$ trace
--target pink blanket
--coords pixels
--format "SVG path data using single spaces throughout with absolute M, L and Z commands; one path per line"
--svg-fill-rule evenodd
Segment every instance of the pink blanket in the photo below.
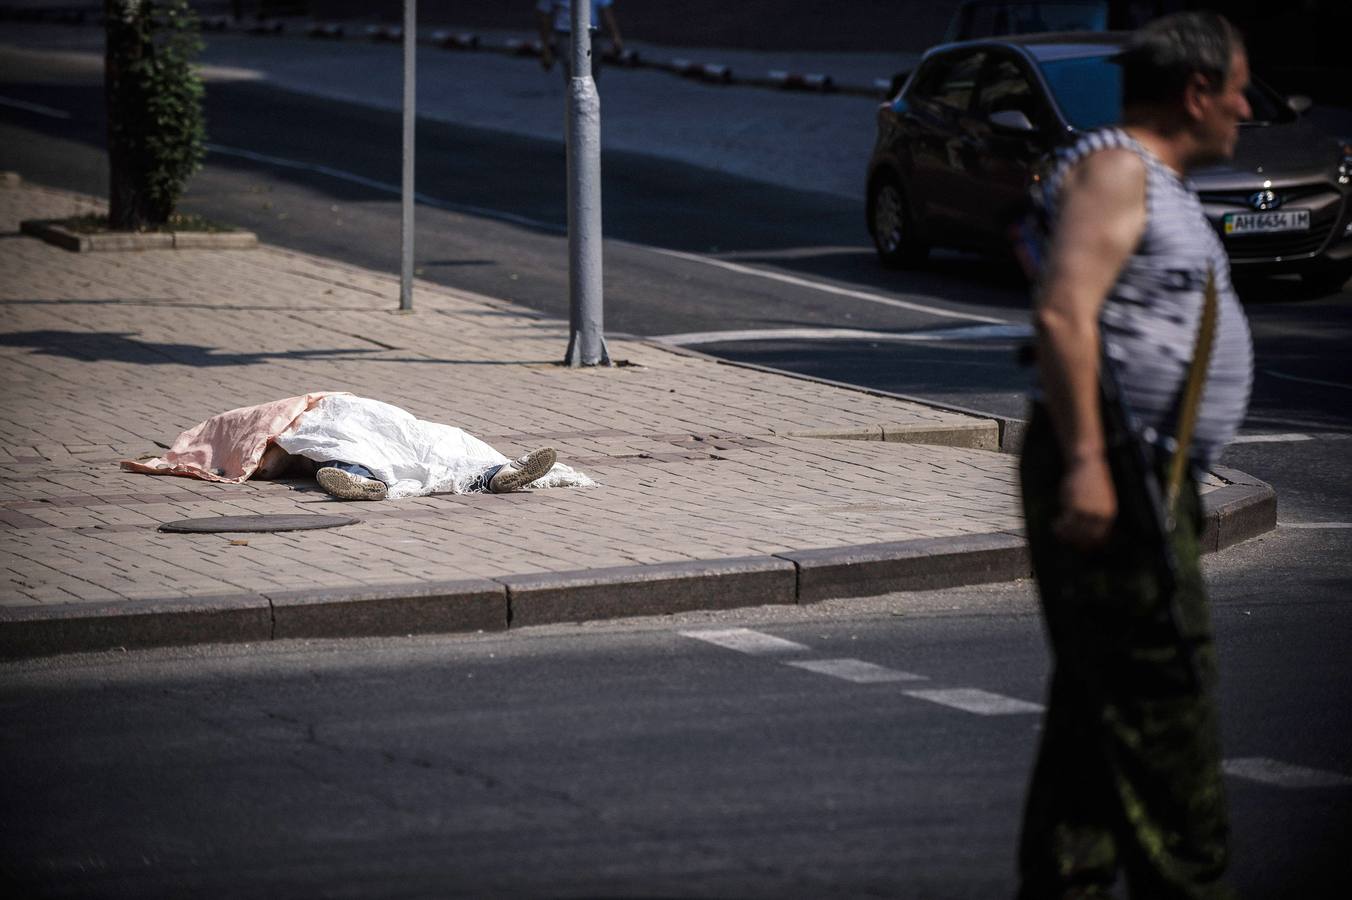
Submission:
M 212 481 L 234 483 L 242 482 L 258 472 L 272 440 L 324 397 L 335 392 L 316 392 L 259 405 L 235 409 L 212 417 L 180 435 L 163 457 L 141 460 L 123 460 L 121 469 L 148 474 L 189 476 Z

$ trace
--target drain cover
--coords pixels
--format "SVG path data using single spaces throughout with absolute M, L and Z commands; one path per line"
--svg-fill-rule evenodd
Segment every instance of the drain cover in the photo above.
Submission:
M 163 524 L 157 529 L 162 532 L 183 533 L 264 532 L 294 531 L 332 528 L 355 524 L 361 520 L 345 516 L 302 514 L 281 514 L 275 515 L 225 516 L 180 520 Z

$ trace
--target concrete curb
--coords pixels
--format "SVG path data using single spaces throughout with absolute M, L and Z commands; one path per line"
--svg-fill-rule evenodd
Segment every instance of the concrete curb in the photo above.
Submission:
M 122 648 L 265 641 L 275 639 L 353 637 L 502 630 L 513 627 L 763 605 L 793 605 L 901 591 L 928 590 L 1025 578 L 1031 574 L 1026 545 L 1020 534 L 992 533 L 791 551 L 760 557 L 728 558 L 399 585 L 309 589 L 185 599 L 154 599 L 84 606 L 31 606 L 0 609 L 0 660 Z M 1203 553 L 1216 552 L 1276 527 L 1276 494 L 1268 484 L 1236 470 L 1221 468 L 1216 473 L 1231 483 L 1204 496 Z
M 408 634 L 503 630 L 508 626 L 507 592 L 502 584 L 484 578 L 443 582 L 424 582 L 383 587 L 357 586 L 316 590 L 304 589 L 267 593 L 273 616 L 272 637 L 277 639 L 388 636 Z
M 1270 485 L 1239 470 L 1217 466 L 1213 472 L 1231 484 L 1202 496 L 1205 525 L 1200 541 L 1204 553 L 1221 550 L 1277 528 L 1277 494 Z
M 89 651 L 212 643 L 243 643 L 265 641 L 272 638 L 272 616 L 268 600 L 256 594 L 242 592 L 211 597 L 136 600 L 110 604 L 12 607 L 0 610 L 0 659 L 23 658 Z
M 514 576 L 498 579 L 507 587 L 512 625 L 522 626 L 639 615 L 656 615 L 703 609 L 727 609 L 743 606 L 795 603 L 796 597 L 796 576 L 793 562 L 769 556 L 718 559 Z
M 790 552 L 781 556 L 793 561 L 798 569 L 798 601 L 804 603 L 847 597 L 868 596 L 897 591 L 926 590 L 1025 578 L 1031 573 L 1025 541 L 1019 536 L 998 533 L 960 536 Z
M 256 234 L 246 231 L 210 232 L 80 233 L 65 227 L 55 220 L 25 220 L 20 223 L 21 233 L 73 252 L 107 252 L 188 249 L 251 249 L 259 245 Z

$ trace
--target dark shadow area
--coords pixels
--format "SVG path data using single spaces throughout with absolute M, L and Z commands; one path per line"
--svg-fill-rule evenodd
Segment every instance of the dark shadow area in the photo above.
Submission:
M 297 314 L 317 314 L 334 312 L 335 307 L 331 305 L 303 306 L 289 305 L 282 307 L 275 305 L 261 305 L 253 306 L 233 304 L 216 304 L 188 301 L 176 298 L 60 298 L 56 299 L 12 299 L 0 300 L 0 306 L 110 306 L 184 310 L 197 310 L 213 312 L 250 313 L 255 312 Z
M 603 155 L 603 217 L 607 238 L 701 254 L 766 253 L 766 264 L 801 275 L 843 282 L 867 290 L 920 293 L 956 303 L 986 302 L 1019 309 L 1026 303 L 1017 269 L 1003 261 L 939 253 L 921 270 L 905 272 L 885 269 L 875 259 L 865 226 L 862 194 L 857 200 L 807 190 L 797 191 L 645 154 L 607 151 Z M 398 113 L 241 82 L 211 84 L 205 96 L 209 142 L 314 166 L 341 170 L 392 186 L 400 182 L 400 118 Z M 437 121 L 419 120 L 417 190 L 453 212 L 475 217 L 475 207 L 541 223 L 538 228 L 512 220 L 512 226 L 551 236 L 562 234 L 566 215 L 566 161 L 562 144 Z M 73 111 L 72 120 L 52 120 L 3 109 L 0 115 L 16 124 L 103 150 L 104 114 L 101 91 L 91 86 L 7 84 L 8 95 Z M 204 197 L 201 177 L 190 183 L 182 208 L 257 231 L 263 240 L 331 255 L 336 241 L 350 246 L 361 235 L 337 231 L 297 236 L 287 222 L 243 212 L 239 197 Z M 269 181 L 298 185 L 341 204 L 385 200 L 397 204 L 396 195 L 319 172 L 209 152 L 207 167 L 242 173 L 264 173 Z M 838 247 L 856 242 L 854 254 L 784 253 L 805 248 Z M 355 248 L 359 264 L 376 265 L 369 246 Z M 468 262 L 419 263 L 434 268 Z
M 1346 361 L 1346 349 L 1352 342 L 1352 296 L 1347 292 L 1320 295 L 1297 278 L 1288 276 L 1241 281 L 1238 288 L 1254 338 L 1255 372 L 1246 431 L 1327 431 L 1352 432 L 1352 379 Z
M 849 283 L 867 290 L 920 294 L 952 301 L 965 301 L 1025 311 L 1030 305 L 1028 281 L 1013 258 L 992 257 L 958 251 L 935 250 L 924 263 L 912 269 L 901 270 L 885 268 L 869 245 L 850 250 L 832 249 L 819 253 L 807 251 L 798 253 L 748 252 L 717 255 L 746 265 L 775 267 L 814 277 Z
M 0 334 L 0 346 L 27 347 L 42 355 L 59 356 L 89 362 L 107 361 L 149 365 L 173 364 L 206 367 L 249 365 L 270 360 L 334 359 L 390 351 L 376 348 L 346 348 L 266 353 L 228 353 L 197 345 L 144 342 L 123 333 L 58 331 L 51 330 Z M 385 356 L 376 361 L 380 363 L 470 366 L 550 366 L 558 364 L 558 359 L 507 360 L 458 359 L 423 356 Z
M 955 404 L 995 415 L 1022 417 L 1026 412 L 1026 397 L 1034 379 L 1032 369 L 1019 363 L 1016 341 L 946 341 L 940 344 L 916 344 L 896 342 L 783 340 L 700 345 L 697 350 L 718 357 L 881 390 Z
M 222 353 L 213 348 L 196 345 L 145 342 L 132 337 L 130 333 L 62 331 L 58 330 L 32 331 L 0 334 L 0 346 L 27 347 L 42 355 L 59 356 L 82 361 L 109 361 L 148 365 L 176 364 L 197 367 L 239 366 L 277 359 L 297 360 L 331 358 L 379 352 L 373 349 L 329 349 L 250 353 Z
M 955 3 L 936 3 L 925 0 L 851 0 L 847 3 L 785 3 L 781 0 L 744 0 L 732 5 L 711 0 L 686 0 L 675 15 L 669 5 L 651 0 L 624 0 L 616 6 L 626 36 L 653 43 L 684 47 L 695 46 L 769 50 L 872 51 L 920 50 L 943 39 Z M 423 0 L 418 9 L 420 22 L 464 29 L 498 29 L 531 34 L 530 5 L 485 3 L 474 0 Z M 398 9 L 358 0 L 313 0 L 307 5 L 312 16 L 326 19 L 399 22 Z
M 1244 304 L 1288 304 L 1320 300 L 1328 296 L 1327 290 L 1310 284 L 1297 276 L 1281 276 L 1265 277 L 1245 276 L 1241 274 L 1234 277 L 1235 290 Z
M 637 244 L 712 255 L 882 293 L 915 294 L 965 307 L 984 305 L 1021 312 L 1028 307 L 1027 288 L 1017 267 L 1009 260 L 937 250 L 923 267 L 905 271 L 885 269 L 873 253 L 864 224 L 863 201 L 808 191 L 797 191 L 643 154 L 607 152 L 603 164 L 603 213 L 607 237 Z M 399 114 L 353 104 L 310 97 L 259 84 L 213 83 L 207 93 L 208 133 L 213 143 L 348 172 L 389 185 L 399 183 Z M 419 122 L 418 191 L 452 211 L 472 217 L 488 210 L 539 222 L 539 228 L 512 221 L 509 226 L 556 238 L 566 215 L 565 159 L 561 144 L 439 122 Z M 325 213 L 299 211 L 290 219 L 265 210 L 267 196 L 211 191 L 210 171 L 241 173 L 262 183 L 300 186 L 338 203 L 384 201 L 397 211 L 396 195 L 317 172 L 216 154 L 208 155 L 208 171 L 189 185 L 183 209 L 255 230 L 263 240 L 388 270 L 398 235 L 329 227 Z M 0 109 L 0 121 L 82 143 L 101 154 L 104 140 L 102 92 L 91 86 L 7 84 L 6 94 L 72 111 L 72 120 L 47 119 L 18 110 Z M 507 261 L 442 257 L 422 264 L 437 281 L 471 269 L 486 272 L 511 265 Z M 1300 284 L 1276 278 L 1277 288 L 1246 289 L 1259 303 L 1310 296 Z M 461 286 L 533 304 L 523 287 L 490 279 Z M 623 330 L 661 334 L 661 323 L 619 321 Z M 420 229 L 429 247 L 436 234 L 427 223 Z M 7 164 L 16 154 L 0 152 Z

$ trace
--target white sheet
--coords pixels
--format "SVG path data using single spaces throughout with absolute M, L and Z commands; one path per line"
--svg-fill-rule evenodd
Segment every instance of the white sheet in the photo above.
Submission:
M 442 492 L 465 493 L 484 469 L 510 461 L 502 453 L 460 428 L 419 419 L 397 406 L 348 394 L 337 394 L 324 397 L 276 438 L 276 443 L 289 453 L 298 454 L 320 462 L 338 460 L 363 465 L 388 486 L 387 500 Z M 558 462 L 546 475 L 529 485 L 533 488 L 595 485 L 590 477 Z

